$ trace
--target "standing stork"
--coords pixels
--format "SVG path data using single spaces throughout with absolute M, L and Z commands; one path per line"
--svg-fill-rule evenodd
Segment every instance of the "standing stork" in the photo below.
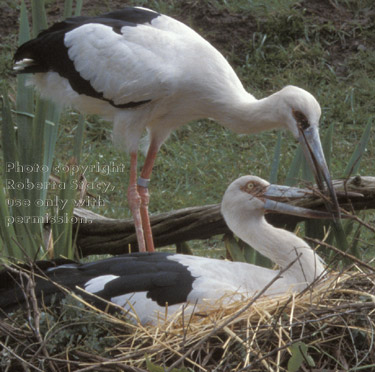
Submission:
M 83 112 L 98 114 L 114 122 L 113 137 L 114 143 L 130 152 L 130 179 L 127 194 L 135 225 L 139 251 L 153 251 L 154 247 L 148 212 L 149 196 L 148 187 L 154 162 L 159 148 L 173 130 L 190 121 L 207 117 L 213 118 L 224 126 L 238 133 L 248 134 L 276 128 L 288 128 L 301 144 L 319 186 L 323 190 L 327 186 L 333 201 L 337 207 L 337 201 L 320 142 L 318 128 L 321 110 L 315 98 L 305 90 L 292 86 L 288 86 L 268 97 L 258 100 L 245 90 L 236 74 L 221 53 L 189 27 L 170 17 L 148 9 L 136 7 L 127 8 L 95 17 L 74 17 L 55 24 L 18 48 L 15 54 L 15 70 L 19 73 L 34 73 L 34 84 L 43 96 L 62 104 L 71 105 Z M 137 153 L 140 139 L 146 128 L 149 132 L 150 144 L 143 168 L 137 182 Z
M 208 304 L 215 306 L 220 305 L 222 300 L 229 302 L 253 295 L 261 290 L 278 275 L 279 270 L 273 270 L 246 263 L 214 259 L 196 256 L 155 252 L 151 253 L 146 252 L 119 256 L 95 262 L 80 264 L 70 262 L 45 269 L 44 274 L 40 276 L 37 269 L 34 276 L 36 281 L 35 294 L 47 304 L 60 292 L 54 283 L 75 290 L 95 305 L 103 307 L 102 298 L 129 310 L 134 310 L 141 323 L 154 322 L 158 318 L 164 318 L 167 309 L 170 317 L 184 305 L 186 314 L 196 306 L 203 309 Z M 274 227 L 267 222 L 264 215 L 268 210 L 312 218 L 326 218 L 330 214 L 298 207 L 280 202 L 287 199 L 301 196 L 312 191 L 273 185 L 255 176 L 243 176 L 232 183 L 224 194 L 221 211 L 227 224 L 233 232 L 259 252 L 271 259 L 282 269 L 292 264 L 269 288 L 265 294 L 272 295 L 303 290 L 323 274 L 324 267 L 320 258 L 308 245 L 305 241 L 288 231 Z M 0 309 L 6 312 L 14 310 L 25 299 L 23 291 L 15 281 L 20 277 L 4 270 L 0 275 Z M 44 262 L 44 266 L 51 264 Z

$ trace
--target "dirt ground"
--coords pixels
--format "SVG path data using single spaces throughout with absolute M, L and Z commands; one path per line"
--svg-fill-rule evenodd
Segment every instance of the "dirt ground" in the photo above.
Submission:
M 249 13 L 232 13 L 226 10 L 218 10 L 211 2 L 201 2 L 194 0 L 182 0 L 179 5 L 173 8 L 176 14 L 169 14 L 176 18 L 187 23 L 199 32 L 221 51 L 228 51 L 233 53 L 241 59 L 241 54 L 243 43 L 252 39 L 252 34 L 259 29 L 259 20 Z M 328 25 L 344 32 L 353 27 L 355 22 L 355 27 L 366 27 L 375 23 L 375 10 L 369 11 L 353 19 L 353 13 L 342 6 L 336 5 L 336 2 L 324 0 L 306 0 L 294 5 L 303 9 L 303 13 L 311 19 L 317 25 Z M 12 0 L 1 0 L 0 5 L 0 44 L 4 43 L 4 39 L 12 35 L 17 35 L 19 11 Z M 335 43 L 326 46 L 329 52 L 331 63 L 335 65 L 335 60 L 340 61 L 344 55 L 367 47 L 361 39 L 352 38 L 342 43 Z M 108 11 L 108 2 L 92 0 L 84 2 L 82 14 L 87 15 L 101 14 Z M 64 0 L 58 0 L 54 2 L 49 2 L 47 7 L 48 21 L 52 23 L 62 19 Z M 111 0 L 111 9 L 119 9 L 127 5 L 125 0 Z M 30 0 L 26 0 L 28 7 L 30 7 Z

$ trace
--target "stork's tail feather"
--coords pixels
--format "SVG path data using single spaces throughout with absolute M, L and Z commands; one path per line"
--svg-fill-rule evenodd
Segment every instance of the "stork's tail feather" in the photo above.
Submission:
M 35 298 L 39 302 L 43 302 L 47 304 L 51 302 L 52 297 L 58 295 L 63 296 L 63 292 L 59 288 L 47 275 L 48 270 L 63 263 L 70 264 L 74 261 L 66 260 L 57 260 L 55 261 L 42 261 L 32 264 L 28 264 L 9 266 L 0 271 L 0 316 L 14 311 L 19 308 L 24 308 L 26 302 Z
M 43 61 L 45 60 L 40 58 L 43 54 L 48 53 L 48 47 L 51 49 L 48 45 L 45 50 L 43 44 L 39 42 L 39 38 L 30 40 L 19 47 L 15 53 L 14 58 L 14 63 L 13 70 L 17 73 L 34 73 L 47 72 L 49 69 L 47 65 Z M 49 53 L 53 53 L 51 50 Z
M 36 64 L 34 60 L 29 58 L 25 58 L 21 60 L 16 62 L 15 63 L 13 69 L 15 71 L 18 73 L 29 72 L 36 66 Z

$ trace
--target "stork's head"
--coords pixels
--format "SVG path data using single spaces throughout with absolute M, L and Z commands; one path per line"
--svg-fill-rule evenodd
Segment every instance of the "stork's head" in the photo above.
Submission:
M 264 194 L 270 184 L 266 181 L 256 176 L 243 176 L 232 182 L 227 189 L 223 197 L 221 208 L 222 213 L 225 219 L 231 219 L 230 214 L 236 214 L 238 215 L 242 213 L 246 214 L 248 213 L 253 215 L 257 212 L 264 214 L 265 212 L 264 206 L 265 202 L 264 198 Z
M 292 133 L 296 139 L 299 139 L 302 129 L 302 131 L 310 127 L 318 128 L 321 114 L 321 109 L 319 104 L 313 95 L 303 89 L 293 86 L 287 86 L 275 94 L 278 98 L 283 111 L 284 120 L 287 127 Z
M 319 136 L 319 122 L 321 114 L 321 109 L 319 104 L 315 98 L 308 92 L 300 88 L 293 86 L 287 86 L 277 93 L 279 103 L 282 108 L 283 115 L 285 124 L 295 137 L 300 143 L 307 161 L 314 174 L 318 186 L 321 190 L 325 190 L 325 184 L 329 191 L 332 201 L 335 205 L 335 209 L 339 214 L 339 207 L 334 189 L 332 183 L 329 170 L 325 159 Z
M 272 185 L 268 182 L 256 176 L 243 176 L 232 182 L 225 192 L 221 206 L 221 211 L 225 220 L 230 228 L 235 231 L 234 225 L 237 225 L 236 221 L 240 221 L 245 222 L 253 218 L 260 218 L 267 212 L 271 211 L 309 218 L 331 218 L 330 214 L 326 212 L 318 211 L 286 204 L 285 201 L 301 197 L 305 195 L 313 195 L 311 190 L 285 186 L 276 185 Z

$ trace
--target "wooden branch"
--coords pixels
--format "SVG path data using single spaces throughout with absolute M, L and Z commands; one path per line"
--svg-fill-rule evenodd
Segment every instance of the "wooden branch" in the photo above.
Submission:
M 220 204 L 187 208 L 151 216 L 151 224 L 156 248 L 195 239 L 206 239 L 212 236 L 229 232 L 220 212 Z M 75 216 L 91 222 L 78 224 L 77 245 L 83 256 L 94 254 L 119 254 L 137 251 L 137 245 L 133 221 L 132 219 L 123 220 L 109 219 L 84 209 L 75 209 Z M 357 176 L 346 180 L 335 180 L 333 184 L 338 193 L 340 204 L 344 209 L 351 211 L 369 209 L 375 209 L 375 177 L 361 177 Z M 267 220 L 275 226 L 294 225 L 304 219 L 298 217 L 276 214 L 267 214 Z M 312 197 L 304 197 L 292 203 L 296 205 L 316 209 L 324 209 L 322 198 Z M 346 192 L 360 193 L 361 195 L 344 196 Z

